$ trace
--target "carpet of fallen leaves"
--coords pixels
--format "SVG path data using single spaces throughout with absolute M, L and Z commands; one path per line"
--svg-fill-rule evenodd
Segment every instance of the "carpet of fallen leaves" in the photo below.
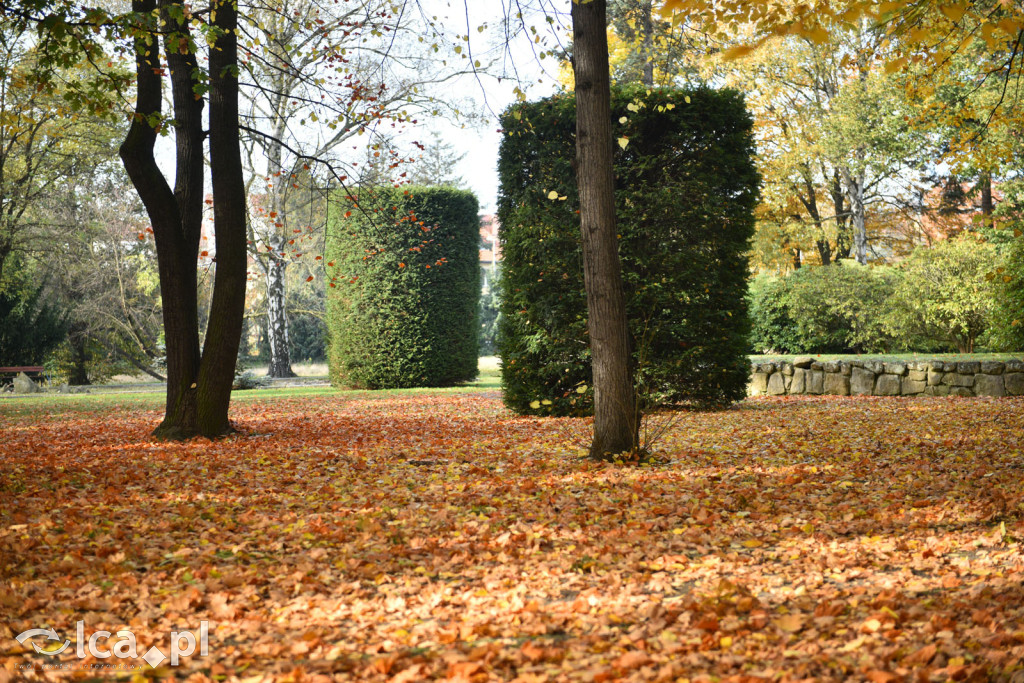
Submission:
M 118 675 L 196 681 L 770 681 L 1024 681 L 1024 401 L 1016 399 L 763 398 L 721 413 L 679 413 L 655 447 L 663 462 L 641 467 L 595 463 L 581 458 L 589 425 L 581 420 L 517 418 L 504 411 L 494 393 L 352 396 L 325 394 L 238 402 L 232 409 L 241 433 L 218 442 L 156 443 L 148 437 L 161 412 L 113 407 L 50 414 L 0 411 L 0 680 L 107 679 L 87 668 L 116 660 L 77 659 L 73 647 L 50 659 L 13 639 L 25 629 L 52 627 L 71 640 L 80 619 L 86 632 L 132 630 L 141 653 L 154 644 L 167 654 L 170 633 L 209 622 L 209 653 L 187 657 L 176 668 L 142 666 Z M 70 669 L 43 673 L 56 659 Z

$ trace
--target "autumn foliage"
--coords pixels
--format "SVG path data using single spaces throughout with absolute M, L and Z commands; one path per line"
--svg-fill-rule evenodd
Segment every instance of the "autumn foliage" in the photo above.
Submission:
M 12 638 L 26 629 L 51 626 L 68 636 L 81 619 L 87 632 L 130 628 L 144 645 L 165 643 L 170 630 L 210 621 L 210 653 L 139 674 L 191 681 L 752 681 L 841 680 L 875 681 L 1018 680 L 1024 665 L 1024 568 L 1021 473 L 1024 402 L 1018 399 L 751 399 L 724 413 L 680 413 L 658 444 L 659 465 L 627 468 L 585 460 L 587 420 L 514 418 L 489 391 L 390 394 L 308 393 L 270 400 L 250 394 L 234 403 L 239 434 L 219 441 L 153 442 L 149 432 L 160 417 L 159 405 L 5 401 L 0 408 L 0 574 L 0 681 L 43 680 L 42 672 L 17 667 L 52 662 Z M 59 661 L 79 665 L 72 648 Z M 46 680 L 82 676 L 58 671 Z

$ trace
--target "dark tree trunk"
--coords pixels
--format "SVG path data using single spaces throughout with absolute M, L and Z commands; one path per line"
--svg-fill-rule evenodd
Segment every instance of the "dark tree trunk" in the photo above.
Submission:
M 616 232 L 609 70 L 605 0 L 592 0 L 586 3 L 572 3 L 577 119 L 577 180 L 579 192 L 583 259 L 595 399 L 594 436 L 589 455 L 597 459 L 637 449 L 639 420 L 630 357 L 630 342 Z
M 157 248 L 167 362 L 166 415 L 153 434 L 161 438 L 187 438 L 198 435 L 219 436 L 230 430 L 227 411 L 240 329 L 241 309 L 245 288 L 245 209 L 240 160 L 236 171 L 225 159 L 224 147 L 234 143 L 237 157 L 237 81 L 224 66 L 235 64 L 235 35 L 230 31 L 220 37 L 210 59 L 211 141 L 217 257 L 218 262 L 205 357 L 199 346 L 197 263 L 203 215 L 203 99 L 195 97 L 193 75 L 199 71 L 195 53 L 180 49 L 190 30 L 181 3 L 133 0 L 132 8 L 140 17 L 153 17 L 153 11 L 159 7 L 173 97 L 175 144 L 175 185 L 172 191 L 154 159 L 154 149 L 157 133 L 153 123 L 161 118 L 162 84 L 156 25 L 149 26 L 151 40 L 135 39 L 137 92 L 135 116 L 119 152 L 127 172 L 142 200 L 152 224 Z M 217 27 L 234 27 L 235 10 L 218 6 Z M 224 193 L 236 178 L 241 201 Z M 234 253 L 238 248 L 237 223 L 242 223 L 241 253 Z M 232 139 L 214 141 L 227 133 Z M 237 290 L 226 294 L 228 286 Z
M 216 272 L 198 386 L 198 420 L 200 432 L 206 436 L 231 432 L 228 410 L 244 316 L 244 302 L 247 278 L 246 199 L 241 158 L 238 99 L 237 6 L 232 0 L 214 2 L 215 19 L 213 23 L 221 32 L 210 50 L 210 159 L 212 182 L 216 256 Z
M 654 31 L 653 8 L 653 0 L 645 0 L 640 3 L 642 40 L 642 51 L 644 62 L 642 76 L 642 83 L 648 87 L 654 87 Z
M 831 265 L 832 255 L 831 247 L 825 234 L 824 225 L 817 203 L 817 194 L 810 168 L 805 164 L 801 169 L 805 195 L 798 195 L 801 202 L 804 206 L 816 228 L 819 236 L 816 240 L 816 247 L 823 266 Z
M 983 221 L 983 225 L 990 228 L 993 224 L 992 218 L 994 210 L 994 205 L 992 189 L 992 178 L 990 173 L 984 173 L 980 180 L 981 210 Z
M 850 234 L 849 221 L 850 216 L 845 204 L 846 197 L 843 188 L 840 174 L 838 170 L 833 173 L 830 186 L 830 193 L 833 203 L 836 218 L 837 232 L 835 260 L 847 259 L 851 252 L 853 241 Z

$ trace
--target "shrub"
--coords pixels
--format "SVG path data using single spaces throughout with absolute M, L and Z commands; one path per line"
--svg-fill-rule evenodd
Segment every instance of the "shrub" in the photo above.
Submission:
M 992 272 L 997 258 L 995 248 L 969 234 L 943 241 L 929 248 L 918 247 L 898 267 L 900 277 L 895 289 L 886 325 L 893 334 L 906 341 L 921 340 L 936 346 L 936 350 L 955 349 L 962 353 L 972 353 L 978 340 L 986 333 L 992 320 L 996 290 L 987 275 Z
M 991 340 L 993 346 L 998 349 L 1011 352 L 1024 350 L 1024 237 L 1017 237 L 1004 250 L 1000 264 L 988 274 L 994 283 L 994 314 L 992 319 Z
M 759 179 L 752 160 L 751 123 L 741 96 L 734 91 L 651 89 L 636 86 L 613 90 L 613 121 L 620 140 L 615 149 L 616 196 L 620 249 L 640 395 L 647 403 L 688 401 L 720 405 L 744 397 L 747 381 L 746 250 L 751 233 Z M 575 156 L 575 103 L 571 93 L 512 107 L 501 117 L 505 134 L 499 157 L 500 190 L 498 208 L 503 254 L 501 315 L 498 336 L 506 404 L 519 413 L 577 415 L 592 411 L 591 376 L 579 232 L 578 199 L 572 162 Z
M 477 371 L 477 311 L 480 287 L 478 202 L 472 193 L 448 187 L 418 187 L 379 188 L 358 197 L 358 207 L 344 217 L 332 217 L 329 223 L 326 255 L 330 280 L 327 321 L 330 339 L 328 359 L 333 384 L 368 389 L 450 385 L 475 378 Z
M 783 277 L 773 278 L 764 275 L 755 279 L 751 286 L 752 346 L 757 353 L 875 353 L 895 350 L 899 345 L 887 326 L 885 310 L 895 287 L 895 277 L 890 268 L 861 266 L 852 260 L 845 260 L 829 266 L 805 266 Z

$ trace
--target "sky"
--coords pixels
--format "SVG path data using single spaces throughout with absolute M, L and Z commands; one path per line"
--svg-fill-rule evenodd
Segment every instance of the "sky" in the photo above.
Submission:
M 557 64 L 551 57 L 540 61 L 536 56 L 537 47 L 521 37 L 506 47 L 500 22 L 512 0 L 424 0 L 424 5 L 447 29 L 457 33 L 464 32 L 469 24 L 470 51 L 484 63 L 493 62 L 493 73 L 505 77 L 483 76 L 477 79 L 466 76 L 451 89 L 452 97 L 471 99 L 476 103 L 476 113 L 483 117 L 483 123 L 473 126 L 441 121 L 430 124 L 458 154 L 466 154 L 453 174 L 463 178 L 479 200 L 482 213 L 494 213 L 498 189 L 497 160 L 501 137 L 497 116 L 516 100 L 516 88 L 523 90 L 529 100 L 533 100 L 548 96 L 557 90 Z M 564 31 L 555 31 L 539 16 L 525 20 L 543 34 L 541 44 L 552 45 L 558 34 L 565 35 Z M 476 29 L 486 24 L 483 33 Z
M 516 100 L 517 86 L 530 101 L 542 98 L 558 90 L 556 61 L 550 58 L 539 60 L 536 55 L 545 45 L 550 47 L 559 39 L 564 40 L 567 30 L 547 25 L 542 15 L 526 16 L 526 26 L 536 26 L 542 38 L 538 44 L 522 37 L 506 44 L 500 20 L 508 14 L 507 5 L 562 1 L 558 0 L 409 0 L 418 3 L 452 37 L 468 35 L 470 39 L 466 52 L 490 67 L 476 76 L 468 75 L 446 86 L 440 96 L 468 103 L 463 109 L 474 114 L 473 121 L 452 121 L 441 119 L 425 121 L 405 131 L 400 142 L 411 149 L 412 141 L 428 142 L 435 130 L 457 155 L 465 155 L 452 175 L 461 176 L 479 200 L 481 213 L 495 212 L 498 188 L 497 159 L 501 137 L 497 116 Z M 174 177 L 174 143 L 172 137 L 162 137 L 158 142 L 157 159 L 168 180 Z M 569 5 L 567 0 L 563 3 L 567 14 Z

